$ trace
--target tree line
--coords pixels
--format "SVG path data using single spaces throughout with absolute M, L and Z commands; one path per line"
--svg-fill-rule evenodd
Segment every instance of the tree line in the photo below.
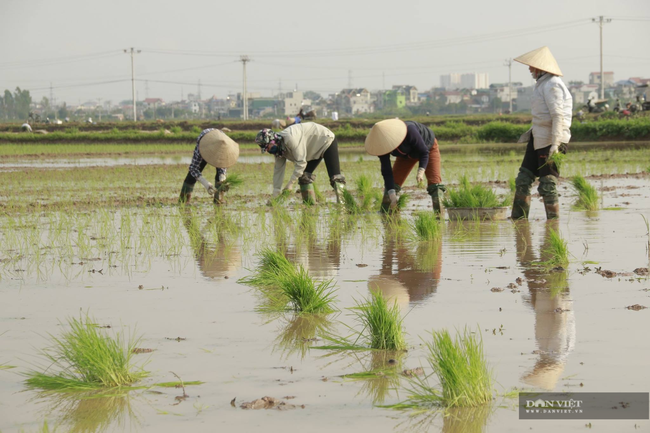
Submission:
M 11 120 L 27 120 L 29 115 L 32 98 L 29 91 L 20 89 L 20 87 L 17 87 L 13 93 L 9 90 L 6 89 L 0 98 L 0 119 Z

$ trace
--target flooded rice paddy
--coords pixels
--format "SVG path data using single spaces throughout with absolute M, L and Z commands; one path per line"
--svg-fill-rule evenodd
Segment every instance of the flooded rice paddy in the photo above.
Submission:
M 585 175 L 601 194 L 601 211 L 587 212 L 572 209 L 575 194 L 566 180 L 561 184 L 561 220 L 547 223 L 539 196 L 534 197 L 529 222 L 444 222 L 440 241 L 416 241 L 409 226 L 415 212 L 432 207 L 427 194 L 413 185 L 406 188 L 412 199 L 397 220 L 374 213 L 350 216 L 336 205 L 323 168 L 319 166 L 317 184 L 328 202 L 305 208 L 294 195 L 284 207 L 267 208 L 273 161 L 266 157 L 233 167 L 247 182 L 228 193 L 228 204 L 216 209 L 198 184 L 192 206 L 182 209 L 174 204 L 187 169 L 185 160 L 145 163 L 94 164 L 79 158 L 75 168 L 5 160 L 0 168 L 4 190 L 0 195 L 0 431 L 42 431 L 44 421 L 62 431 L 268 431 L 428 431 L 461 432 L 583 431 L 589 422 L 594 431 L 648 431 L 648 421 L 519 421 L 516 399 L 504 395 L 514 390 L 607 392 L 646 392 L 650 390 L 648 328 L 650 308 L 649 257 L 650 181 L 648 156 L 639 151 L 594 151 L 567 162 L 566 173 Z M 135 360 L 152 374 L 132 387 L 96 394 L 42 392 L 26 389 L 23 373 L 46 365 L 38 353 L 67 327 L 65 319 L 89 312 L 108 333 L 120 330 L 142 336 Z M 410 375 L 420 367 L 430 374 L 424 343 L 431 340 L 431 331 L 445 328 L 454 333 L 469 328 L 482 334 L 484 349 L 497 383 L 494 403 L 476 408 L 415 413 L 384 408 L 407 399 Z M 318 279 L 334 279 L 337 313 L 319 317 L 259 311 L 264 301 L 255 290 L 237 282 L 257 266 L 259 252 L 265 248 L 277 249 Z M 406 353 L 314 350 L 324 344 L 323 332 L 347 337 L 356 325 L 350 309 L 376 289 L 400 306 L 409 349 Z M 443 178 L 452 185 L 462 172 L 507 194 L 507 180 L 515 175 L 523 152 L 497 156 L 445 155 L 443 150 Z M 567 241 L 571 261 L 567 269 L 543 269 L 550 230 L 558 230 Z M 351 153 L 341 165 L 354 192 L 354 178 L 365 174 L 380 189 L 379 163 Z M 246 410 L 240 405 L 266 396 L 279 400 L 259 403 L 268 409 Z M 179 380 L 204 383 L 167 389 L 153 384 Z

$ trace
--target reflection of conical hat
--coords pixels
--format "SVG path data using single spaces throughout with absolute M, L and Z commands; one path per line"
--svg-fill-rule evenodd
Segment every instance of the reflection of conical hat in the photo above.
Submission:
M 548 47 L 544 46 L 515 58 L 514 60 L 521 63 L 552 74 L 559 76 L 563 75 L 556 61 Z
M 199 151 L 204 160 L 209 164 L 215 167 L 222 168 L 227 168 L 233 166 L 237 161 L 239 154 L 239 145 L 224 133 L 220 130 L 214 129 L 203 136 L 200 141 L 199 147 Z
M 407 132 L 407 126 L 402 120 L 396 119 L 388 119 L 376 123 L 372 128 L 365 141 L 365 149 L 370 155 L 379 156 L 387 154 L 397 148 L 402 142 L 406 136 Z
M 540 360 L 535 366 L 531 372 L 522 377 L 522 381 L 528 385 L 550 391 L 554 390 L 557 383 L 564 370 L 564 362 L 552 363 L 546 363 Z
M 368 290 L 375 291 L 379 290 L 388 301 L 392 300 L 401 307 L 407 306 L 409 302 L 410 298 L 408 290 L 405 286 L 394 277 L 385 275 L 378 275 L 372 276 L 368 279 Z

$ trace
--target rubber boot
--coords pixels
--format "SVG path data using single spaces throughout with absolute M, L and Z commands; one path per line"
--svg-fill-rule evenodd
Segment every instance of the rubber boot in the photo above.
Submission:
M 443 199 L 443 194 L 446 190 L 446 187 L 442 184 L 430 184 L 427 188 L 427 193 L 431 196 L 432 200 L 432 205 L 434 213 L 442 218 L 444 210 Z
M 529 214 L 531 202 L 531 195 L 526 195 L 516 190 L 514 197 L 512 209 L 511 218 L 515 220 L 520 219 L 527 219 Z
M 555 196 L 544 196 L 543 198 L 546 214 L 548 220 L 559 219 L 560 212 L 560 208 L 558 198 Z
M 179 203 L 182 204 L 186 204 L 190 202 L 194 186 L 195 185 L 190 185 L 186 183 L 183 183 L 179 198 Z
M 299 185 L 301 194 L 302 195 L 303 203 L 310 205 L 314 205 L 316 202 L 316 197 L 314 187 L 312 183 L 307 184 L 303 184 Z
M 332 176 L 330 183 L 335 192 L 337 203 L 340 204 L 344 203 L 343 194 L 344 189 L 345 191 L 345 185 L 346 183 L 345 178 L 342 174 Z

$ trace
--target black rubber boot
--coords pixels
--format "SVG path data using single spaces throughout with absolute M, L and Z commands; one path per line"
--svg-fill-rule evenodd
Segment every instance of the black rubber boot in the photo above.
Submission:
M 186 184 L 188 183 L 183 183 L 179 198 L 179 203 L 183 204 L 184 203 L 189 203 L 191 199 L 192 194 L 194 187 L 194 185 Z
M 427 193 L 431 196 L 432 200 L 432 205 L 434 213 L 435 213 L 442 218 L 444 210 L 443 199 L 443 194 L 446 190 L 446 187 L 442 184 L 430 184 L 427 188 Z

